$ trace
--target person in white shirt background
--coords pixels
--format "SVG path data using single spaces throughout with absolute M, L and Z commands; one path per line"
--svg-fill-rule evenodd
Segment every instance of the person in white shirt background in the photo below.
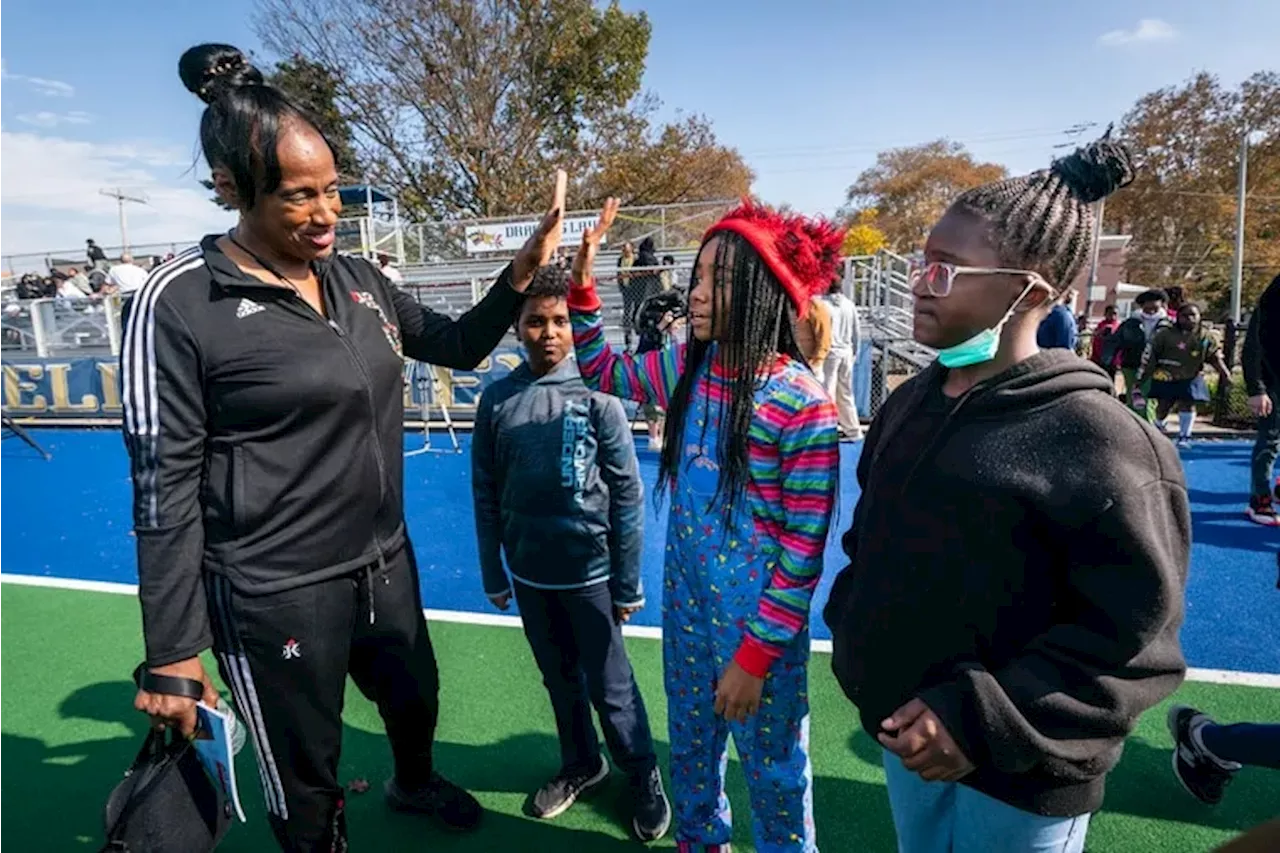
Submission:
M 837 278 L 830 286 L 826 295 L 821 297 L 831 313 L 831 348 L 822 365 L 821 378 L 828 394 L 837 407 L 840 440 L 861 441 L 863 435 L 853 395 L 853 372 L 860 343 L 860 329 L 855 303 L 843 293 L 843 281 Z
M 147 271 L 134 264 L 132 256 L 125 252 L 120 258 L 120 263 L 111 267 L 108 273 L 108 281 L 122 297 L 128 297 L 143 286 L 147 279 L 148 275 Z
M 379 269 L 386 279 L 394 283 L 399 284 L 403 282 L 403 277 L 400 271 L 396 267 L 391 264 L 391 258 L 389 254 L 385 253 L 378 253 L 377 257 Z

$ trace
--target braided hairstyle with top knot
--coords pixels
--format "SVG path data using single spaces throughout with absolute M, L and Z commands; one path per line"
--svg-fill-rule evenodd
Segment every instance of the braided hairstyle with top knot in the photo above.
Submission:
M 1121 142 L 1110 139 L 1110 129 L 1104 137 L 1053 163 L 1049 169 L 972 188 L 959 196 L 951 207 L 977 216 L 989 223 L 991 240 L 1005 265 L 1039 273 L 1049 284 L 1061 291 L 1070 285 L 1085 264 L 1090 251 L 1095 220 L 1092 204 L 1133 181 L 1135 173 L 1130 153 Z

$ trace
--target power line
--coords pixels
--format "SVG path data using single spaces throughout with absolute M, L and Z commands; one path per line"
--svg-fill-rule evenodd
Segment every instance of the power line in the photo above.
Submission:
M 890 149 L 908 147 L 919 144 L 919 140 L 893 143 L 860 143 L 849 145 L 828 145 L 776 148 L 743 152 L 742 156 L 747 159 L 765 159 L 779 157 L 821 156 L 828 154 L 851 153 L 875 153 Z M 1071 134 L 1078 134 L 1097 124 L 1091 122 L 1074 125 L 1068 128 L 1036 128 L 975 135 L 961 138 L 947 138 L 947 141 L 956 142 L 964 145 L 982 143 L 1013 141 L 1036 138 L 1056 137 Z

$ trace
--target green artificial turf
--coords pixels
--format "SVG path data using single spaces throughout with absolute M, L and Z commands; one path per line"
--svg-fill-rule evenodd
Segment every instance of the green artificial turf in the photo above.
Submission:
M 132 709 L 133 688 L 128 680 L 141 649 L 137 603 L 129 596 L 4 585 L 1 592 L 0 655 L 3 788 L 0 843 L 6 851 L 96 850 L 101 841 L 101 804 L 132 758 L 145 731 L 145 719 Z M 549 704 L 521 632 L 507 628 L 438 623 L 431 625 L 444 687 L 436 758 L 441 771 L 474 792 L 488 811 L 482 829 L 465 837 L 439 833 L 421 819 L 390 813 L 381 801 L 381 782 L 390 772 L 390 758 L 376 709 L 353 688 L 348 691 L 341 780 L 370 780 L 370 793 L 349 795 L 349 826 L 354 851 L 600 851 L 639 848 L 626 833 L 626 787 L 620 780 L 550 824 L 523 817 L 525 797 L 557 768 L 558 752 Z M 1213 809 L 1200 805 L 1180 789 L 1169 770 L 1170 743 L 1161 706 L 1145 716 L 1112 777 L 1104 810 L 1093 819 L 1088 851 L 1193 853 L 1207 850 L 1280 810 L 1275 772 L 1247 769 L 1233 783 L 1223 804 Z M 877 746 L 860 730 L 822 655 L 814 657 L 811 679 L 815 805 L 820 847 L 830 851 L 891 851 L 895 849 Z M 1201 707 L 1224 721 L 1280 721 L 1280 690 L 1188 683 L 1175 699 Z M 247 824 L 235 826 L 219 850 L 258 851 L 273 849 L 249 747 L 237 763 Z M 633 638 L 628 644 L 665 767 L 667 747 L 659 642 Z M 737 810 L 735 849 L 750 850 L 748 809 L 740 767 L 730 764 L 730 796 Z M 672 847 L 670 837 L 656 846 Z

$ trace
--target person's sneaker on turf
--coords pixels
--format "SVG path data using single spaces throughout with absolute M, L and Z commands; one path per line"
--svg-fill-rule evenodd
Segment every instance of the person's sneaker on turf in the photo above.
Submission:
M 571 768 L 564 769 L 534 793 L 530 809 L 532 816 L 541 819 L 553 819 L 568 809 L 582 796 L 601 786 L 606 780 L 609 774 L 609 766 L 603 755 L 598 758 L 599 766 L 591 769 Z
M 1206 749 L 1200 739 L 1200 730 L 1204 725 L 1213 723 L 1212 719 L 1193 708 L 1178 705 L 1172 707 L 1168 713 L 1167 724 L 1175 744 L 1172 760 L 1173 772 L 1184 788 L 1203 803 L 1215 805 L 1221 802 L 1226 787 L 1240 765 L 1223 762 Z
M 1280 526 L 1280 517 L 1277 513 L 1273 499 L 1270 495 L 1251 496 L 1246 513 L 1247 517 L 1256 524 L 1267 526 Z
M 634 805 L 633 829 L 636 835 L 641 841 L 650 842 L 661 838 L 668 832 L 672 818 L 671 806 L 664 790 L 660 770 L 655 766 L 643 777 L 633 783 Z
M 385 794 L 388 804 L 397 811 L 426 815 L 434 818 L 447 829 L 461 831 L 474 829 L 481 819 L 482 809 L 477 800 L 468 792 L 435 772 L 425 787 L 414 791 L 407 791 L 401 788 L 394 779 L 388 779 L 385 788 Z

